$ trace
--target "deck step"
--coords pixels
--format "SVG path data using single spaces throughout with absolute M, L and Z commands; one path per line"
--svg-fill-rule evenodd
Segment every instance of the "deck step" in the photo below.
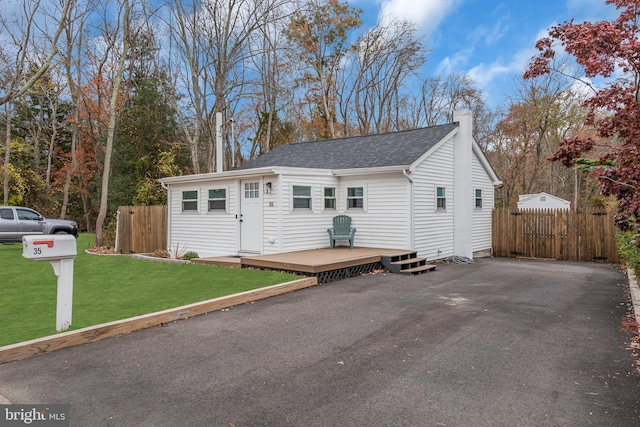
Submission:
M 422 258 L 414 257 L 416 258 L 411 258 L 395 261 L 391 261 L 392 264 L 397 265 L 402 265 L 420 262 L 422 261 L 426 261 L 426 259 Z
M 396 253 L 392 255 L 382 256 L 381 261 L 382 265 L 392 273 L 413 275 L 434 270 L 437 266 L 426 263 L 426 259 L 417 257 L 417 252 L 413 251 L 408 251 L 403 253 Z
M 420 273 L 432 271 L 436 269 L 436 265 L 430 264 L 427 264 L 416 267 L 410 269 L 406 269 L 401 271 L 401 274 L 420 274 Z

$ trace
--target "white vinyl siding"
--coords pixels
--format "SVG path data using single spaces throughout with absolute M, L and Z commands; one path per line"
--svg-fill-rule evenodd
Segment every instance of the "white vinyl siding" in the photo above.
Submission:
M 494 187 L 491 179 L 474 152 L 472 159 L 472 184 L 475 194 L 471 195 L 477 200 L 477 191 L 480 190 L 482 208 L 477 208 L 473 209 L 472 217 L 473 237 L 473 251 L 475 252 L 491 250 L 492 244 L 492 212 L 494 205 Z
M 281 175 L 278 191 L 273 191 L 282 207 L 278 212 L 267 213 L 271 208 L 265 207 L 264 236 L 265 240 L 264 253 L 273 253 L 329 247 L 329 240 L 327 229 L 331 227 L 333 217 L 340 214 L 350 215 L 357 230 L 355 240 L 356 246 L 406 249 L 410 243 L 409 182 L 400 172 L 396 174 L 372 175 L 365 177 L 336 177 L 328 174 L 308 175 Z M 293 186 L 309 186 L 311 190 L 311 209 L 293 209 Z M 347 209 L 347 191 L 349 187 L 363 187 L 365 209 Z M 335 188 L 336 209 L 325 209 L 325 190 L 328 186 Z M 346 242 L 337 242 L 340 246 Z
M 262 252 L 268 254 L 329 247 L 328 231 L 335 215 L 344 214 L 351 216 L 353 225 L 357 230 L 355 237 L 355 246 L 416 250 L 419 256 L 430 260 L 444 258 L 454 255 L 455 207 L 453 203 L 456 190 L 454 179 L 452 140 L 442 143 L 410 171 L 411 182 L 401 171 L 376 174 L 342 176 L 321 170 L 295 170 L 253 179 L 255 188 L 246 189 L 250 192 L 261 192 L 262 200 L 263 241 Z M 196 251 L 202 257 L 235 255 L 239 249 L 239 235 L 238 202 L 246 190 L 238 177 L 191 183 L 171 184 L 169 192 L 170 227 L 169 246 L 184 245 L 190 250 Z M 472 226 L 473 252 L 491 250 L 491 217 L 494 200 L 493 182 L 475 154 L 472 160 L 472 187 L 464 189 L 469 201 L 477 195 L 481 196 L 482 208 L 473 209 Z M 209 190 L 225 189 L 226 211 L 209 212 L 210 196 Z M 183 192 L 197 191 L 196 210 L 183 214 Z M 348 209 L 349 188 L 359 188 L 351 196 L 362 197 L 362 208 Z M 437 187 L 445 188 L 446 210 L 437 210 Z M 294 187 L 297 197 L 308 199 L 308 208 L 294 210 Z M 267 182 L 271 183 L 270 192 L 263 192 Z M 327 208 L 327 200 L 334 200 L 333 207 Z M 222 196 L 217 191 L 212 196 Z M 305 188 L 303 195 L 299 188 Z
M 351 177 L 342 177 L 338 192 L 339 203 L 338 210 L 352 217 L 352 226 L 356 228 L 355 241 L 355 246 L 401 249 L 409 249 L 411 242 L 410 232 L 411 228 L 410 211 L 410 182 L 399 172 L 392 174 L 386 174 Z M 347 209 L 347 200 L 348 188 L 356 188 L 363 187 L 364 202 L 364 209 Z M 344 241 L 339 244 L 346 244 Z
M 208 198 L 208 190 L 214 186 L 212 183 L 205 183 L 196 187 L 192 184 L 179 185 L 175 184 L 170 186 L 169 206 L 171 222 L 170 226 L 168 246 L 171 248 L 176 246 L 185 247 L 187 251 L 196 251 L 200 257 L 232 255 L 236 253 L 236 226 L 237 222 L 236 216 L 236 189 L 234 181 L 222 183 L 216 183 L 215 185 L 227 188 L 227 212 L 222 212 L 213 216 L 207 212 Z M 206 195 L 197 199 L 197 210 L 186 214 L 182 212 L 183 191 L 193 191 L 197 189 L 198 195 Z
M 520 195 L 517 205 L 518 209 L 570 209 L 571 205 L 571 202 L 552 195 L 544 194 L 538 194 Z
M 414 249 L 418 252 L 418 256 L 433 259 L 445 258 L 454 255 L 454 214 L 455 206 L 451 205 L 454 195 L 454 173 L 453 168 L 454 160 L 452 139 L 450 139 L 441 145 L 421 163 L 417 165 L 415 171 L 411 174 L 414 190 Z M 441 210 L 437 208 L 437 187 L 445 188 L 447 210 Z
M 310 172 L 306 175 L 280 175 L 277 188 L 273 193 L 274 207 L 269 207 L 270 199 L 265 197 L 264 236 L 264 254 L 329 247 L 329 238 L 326 230 L 331 226 L 333 216 L 339 214 L 334 210 L 324 209 L 324 187 L 337 187 L 338 179 L 331 174 L 322 172 L 316 175 Z M 294 187 L 310 187 L 310 209 L 305 209 L 294 208 Z
M 265 183 L 271 183 L 269 191 L 263 191 L 263 253 L 276 253 L 280 252 L 279 247 L 282 239 L 280 238 L 281 228 L 281 217 L 285 214 L 283 206 L 285 206 L 280 200 L 283 193 L 288 194 L 288 192 L 283 192 L 280 180 L 277 175 L 263 177 L 264 186 L 268 185 Z

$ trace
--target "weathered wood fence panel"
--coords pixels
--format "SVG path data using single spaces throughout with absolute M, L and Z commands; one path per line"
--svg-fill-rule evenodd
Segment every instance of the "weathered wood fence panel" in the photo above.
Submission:
M 493 212 L 493 255 L 500 257 L 528 257 L 580 261 L 620 263 L 616 245 L 616 229 L 614 221 L 615 210 L 589 209 L 575 211 L 563 210 L 515 210 L 507 208 L 496 208 Z
M 158 249 L 167 249 L 167 206 L 121 206 L 118 210 L 116 249 L 118 252 L 127 254 L 132 253 L 151 253 Z

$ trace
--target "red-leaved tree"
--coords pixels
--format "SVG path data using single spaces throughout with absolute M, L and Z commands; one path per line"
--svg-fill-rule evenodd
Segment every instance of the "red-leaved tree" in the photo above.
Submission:
M 596 136 L 573 136 L 561 141 L 558 151 L 549 159 L 562 162 L 567 167 L 575 166 L 576 160 L 585 157 L 594 157 L 592 171 L 599 180 L 603 194 L 615 196 L 619 203 L 618 225 L 625 230 L 632 222 L 640 229 L 640 192 L 640 43 L 638 37 L 640 17 L 640 0 L 606 0 L 606 4 L 613 5 L 621 12 L 615 20 L 609 21 L 575 23 L 571 21 L 552 27 L 549 31 L 549 37 L 540 39 L 536 44 L 539 54 L 531 60 L 524 77 L 531 78 L 553 72 L 563 72 L 553 68 L 557 48 L 561 46 L 582 67 L 587 78 L 604 78 L 609 84 L 597 90 L 585 104 L 589 110 L 587 124 L 594 127 Z

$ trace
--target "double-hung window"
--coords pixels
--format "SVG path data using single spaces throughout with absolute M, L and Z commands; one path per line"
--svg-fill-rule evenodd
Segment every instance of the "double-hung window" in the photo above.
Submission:
M 208 200 L 208 211 L 226 211 L 226 189 L 210 189 L 208 192 L 209 199 Z
M 336 209 L 336 191 L 335 187 L 325 187 L 324 190 L 324 208 L 327 209 Z
M 444 187 L 436 187 L 436 209 L 439 210 L 446 210 L 446 188 Z
M 481 209 L 482 207 L 482 189 L 475 189 L 475 201 L 474 205 L 476 209 Z
M 347 209 L 364 209 L 364 191 L 363 187 L 347 187 Z
M 293 185 L 293 209 L 311 209 L 311 186 L 303 186 Z
M 198 190 L 193 190 L 191 191 L 182 191 L 182 212 L 194 211 L 198 211 Z

